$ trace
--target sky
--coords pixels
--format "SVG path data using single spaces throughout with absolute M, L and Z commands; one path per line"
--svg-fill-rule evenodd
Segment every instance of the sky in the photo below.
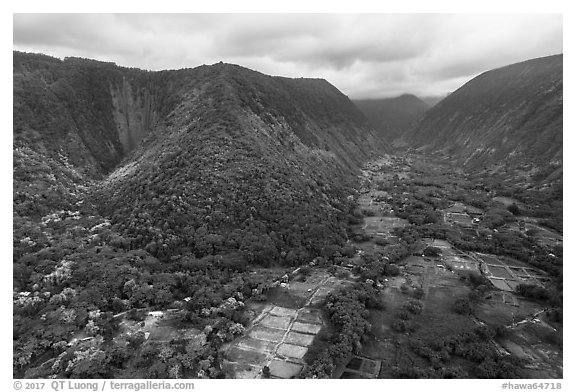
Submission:
M 154 70 L 189 68 L 221 61 L 237 64 L 271 75 L 322 78 L 327 80 L 352 99 L 391 97 L 409 93 L 423 97 L 447 95 L 481 72 L 516 62 L 563 52 L 563 14 L 466 14 L 13 14 L 13 48 L 20 51 L 39 52 L 61 58 L 75 56 L 114 62 L 119 65 Z

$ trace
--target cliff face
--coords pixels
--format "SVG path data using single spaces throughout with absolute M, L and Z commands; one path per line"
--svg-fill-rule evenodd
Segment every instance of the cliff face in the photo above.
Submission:
M 43 155 L 53 163 L 104 181 L 95 181 L 89 190 L 91 200 L 113 224 L 116 231 L 129 240 L 134 247 L 143 248 L 166 260 L 173 255 L 192 253 L 198 256 L 240 251 L 251 261 L 264 264 L 278 261 L 292 251 L 289 263 L 296 264 L 314 255 L 331 254 L 346 241 L 345 224 L 350 207 L 347 200 L 360 165 L 373 156 L 387 150 L 387 142 L 372 129 L 363 115 L 341 92 L 324 80 L 272 77 L 236 65 L 222 64 L 172 71 L 150 72 L 84 59 L 67 59 L 63 61 L 40 55 L 14 53 L 14 148 L 19 162 L 38 161 Z M 19 198 L 28 200 L 26 181 L 17 185 Z M 59 196 L 50 194 L 50 208 L 57 204 Z
M 193 252 L 198 256 L 225 251 L 244 251 L 252 262 L 267 263 L 282 257 L 282 250 L 299 249 L 298 254 L 320 254 L 334 244 L 343 243 L 346 237 L 342 223 L 348 213 L 345 201 L 359 164 L 387 148 L 387 144 L 373 132 L 362 115 L 346 97 L 326 81 L 272 77 L 231 64 L 217 64 L 167 74 L 165 84 L 170 97 L 178 99 L 172 110 L 163 116 L 117 169 L 100 184 L 96 193 L 97 202 L 124 236 L 138 239 L 138 245 L 160 256 L 167 252 Z M 291 233 L 295 230 L 300 234 L 296 240 Z
M 121 161 L 156 124 L 162 111 L 161 105 L 166 103 L 165 94 L 158 84 L 162 82 L 163 76 L 135 69 L 122 68 L 110 63 L 105 63 L 84 59 L 68 58 L 63 61 L 42 55 L 14 52 L 13 63 L 14 127 L 14 147 L 31 147 L 56 159 L 63 157 L 70 163 L 91 176 L 100 176 L 107 173 Z
M 173 124 L 196 118 L 206 118 L 206 110 L 242 109 L 260 117 L 268 127 L 284 127 L 287 131 L 276 131 L 274 137 L 285 140 L 284 133 L 295 136 L 299 144 L 336 157 L 338 162 L 351 170 L 358 167 L 377 148 L 386 148 L 386 142 L 373 132 L 363 116 L 345 96 L 324 80 L 294 79 L 267 76 L 238 66 L 223 64 L 173 71 L 150 72 L 84 59 L 68 58 L 63 61 L 46 56 L 14 52 L 14 146 L 31 146 L 55 158 L 65 156 L 68 161 L 92 175 L 106 174 L 131 152 L 151 133 L 161 133 Z M 237 104 L 234 108 L 224 106 L 233 101 Z M 218 113 L 225 118 L 232 113 Z M 198 100 L 201 94 L 207 101 Z
M 154 97 L 148 88 L 141 86 L 132 86 L 131 82 L 123 77 L 121 85 L 110 85 L 110 91 L 112 102 L 114 120 L 117 126 L 119 140 L 123 147 L 124 154 L 126 154 L 133 150 L 141 139 L 153 128 L 158 120 L 158 113 L 155 108 Z
M 528 61 L 489 71 L 473 79 L 428 111 L 415 127 L 404 137 L 409 145 L 428 151 L 439 152 L 470 168 L 480 168 L 495 164 L 503 164 L 512 165 L 524 163 L 535 165 L 562 165 L 563 85 L 562 54 Z

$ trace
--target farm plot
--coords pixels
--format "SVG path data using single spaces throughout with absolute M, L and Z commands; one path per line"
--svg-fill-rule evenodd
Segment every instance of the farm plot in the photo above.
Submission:
M 471 227 L 472 225 L 472 219 L 468 214 L 464 213 L 446 213 L 446 221 L 454 223 L 463 226 L 467 227 Z
M 509 197 L 499 196 L 492 198 L 493 201 L 499 202 L 505 205 L 505 207 L 508 207 L 513 204 L 518 204 L 516 205 L 522 206 L 523 204 L 517 200 Z
M 539 271 L 522 262 L 506 257 L 499 258 L 493 255 L 489 255 L 476 253 L 479 258 L 484 261 L 484 270 L 487 277 L 496 288 L 505 291 L 514 291 L 519 284 L 526 283 L 540 284 L 544 280 L 548 278 L 543 271 Z
M 319 309 L 314 307 L 314 303 L 323 300 L 330 291 L 347 283 L 332 277 L 325 273 L 316 272 L 304 282 L 296 282 L 290 283 L 286 290 L 289 295 L 303 298 L 304 306 L 297 308 L 292 308 L 270 304 L 262 308 L 258 307 L 261 312 L 255 319 L 244 335 L 229 345 L 225 350 L 228 359 L 234 367 L 237 378 L 261 378 L 263 366 L 268 366 L 272 378 L 292 378 L 297 376 L 301 371 L 304 365 L 303 358 L 317 333 L 321 330 L 323 323 Z
M 512 291 L 512 289 L 506 282 L 506 280 L 500 279 L 489 278 L 489 279 L 493 285 L 497 288 L 501 290 L 508 291 Z
M 340 378 L 345 379 L 353 379 L 376 378 L 380 372 L 381 362 L 366 358 L 363 358 L 358 356 L 354 356 L 346 366 L 342 375 Z
M 403 219 L 395 217 L 364 217 L 365 224 L 363 228 L 366 234 L 376 236 L 389 236 L 392 232 L 394 228 L 398 227 L 402 227 L 406 226 L 408 222 Z
M 515 277 L 509 271 L 507 267 L 501 266 L 489 265 L 488 267 L 491 274 L 495 277 L 505 279 L 512 279 Z
M 453 255 L 445 256 L 445 261 L 447 265 L 452 267 L 453 270 L 457 272 L 460 271 L 464 271 L 468 272 L 473 271 L 478 271 L 478 262 L 466 256 Z
M 442 249 L 443 251 L 447 249 L 452 249 L 452 248 L 451 244 L 447 241 L 438 239 L 426 238 L 422 239 L 425 241 L 428 246 L 435 247 Z

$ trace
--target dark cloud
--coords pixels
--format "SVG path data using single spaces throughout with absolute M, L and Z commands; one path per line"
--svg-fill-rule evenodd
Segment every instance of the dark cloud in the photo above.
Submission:
M 457 88 L 466 81 L 486 70 L 531 58 L 562 52 L 562 14 L 360 14 L 114 14 L 14 14 L 14 49 L 41 52 L 59 57 L 80 56 L 115 62 L 121 65 L 157 70 L 190 67 L 222 61 L 240 64 L 269 74 L 296 77 L 318 77 L 327 79 L 350 97 L 358 98 L 391 96 L 409 92 L 419 95 L 442 95 Z

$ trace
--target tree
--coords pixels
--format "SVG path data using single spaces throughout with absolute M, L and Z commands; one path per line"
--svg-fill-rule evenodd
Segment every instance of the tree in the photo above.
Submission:
M 271 375 L 271 374 L 270 370 L 268 366 L 264 366 L 262 370 L 262 378 L 267 379 L 269 379 Z
M 430 246 L 425 248 L 423 254 L 428 257 L 438 257 L 441 253 L 441 249 L 437 247 Z
M 128 343 L 130 348 L 135 349 L 141 346 L 144 341 L 145 341 L 145 336 L 144 332 L 140 331 L 139 331 L 134 334 L 130 335 L 128 338 Z
M 397 265 L 388 263 L 384 266 L 384 270 L 383 272 L 385 276 L 397 276 L 400 274 L 400 270 L 398 266 Z
M 423 304 L 420 301 L 416 300 L 410 300 L 408 303 L 403 306 L 403 308 L 416 315 L 421 313 L 423 308 Z
M 507 207 L 508 211 L 510 211 L 513 215 L 517 216 L 520 215 L 520 210 L 516 203 L 513 203 Z
M 415 289 L 413 294 L 416 299 L 421 299 L 423 298 L 425 294 L 424 290 L 420 287 L 419 287 Z
M 472 308 L 469 300 L 467 299 L 461 298 L 457 300 L 456 300 L 453 306 L 453 309 L 456 313 L 464 315 L 468 315 L 472 313 Z
M 548 300 L 550 297 L 550 293 L 545 288 L 532 284 L 520 284 L 515 288 L 516 293 L 525 297 L 530 298 L 542 300 Z

